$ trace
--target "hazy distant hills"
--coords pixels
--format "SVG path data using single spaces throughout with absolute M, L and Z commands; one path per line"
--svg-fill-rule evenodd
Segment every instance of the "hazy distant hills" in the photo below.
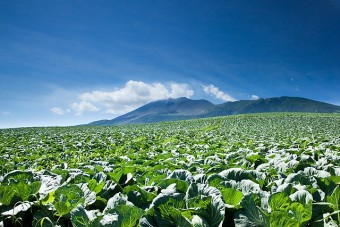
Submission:
M 93 122 L 87 125 L 118 125 L 123 124 L 146 123 L 165 121 L 169 121 L 218 116 L 252 113 L 279 112 L 300 112 L 323 113 L 340 113 L 340 106 L 298 97 L 282 97 L 252 100 L 244 100 L 232 102 L 226 102 L 222 104 L 216 105 L 206 100 L 194 100 L 182 97 L 184 98 L 163 100 L 152 102 L 128 113 L 111 120 L 102 120 Z

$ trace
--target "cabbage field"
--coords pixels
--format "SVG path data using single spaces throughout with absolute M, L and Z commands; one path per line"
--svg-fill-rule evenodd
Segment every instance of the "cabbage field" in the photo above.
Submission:
M 318 114 L 280 113 L 278 114 L 253 114 L 140 125 L 84 127 L 61 127 L 0 129 L 0 226 L 146 226 L 164 227 L 174 226 L 340 226 L 340 114 Z

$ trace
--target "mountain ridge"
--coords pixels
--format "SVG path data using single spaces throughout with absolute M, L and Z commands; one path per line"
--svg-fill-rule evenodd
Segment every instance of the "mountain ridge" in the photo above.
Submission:
M 263 98 L 255 100 L 243 100 L 231 102 L 227 102 L 220 104 L 214 104 L 204 99 L 194 100 L 184 97 L 173 99 L 162 100 L 151 102 L 123 115 L 117 117 L 110 120 L 101 120 L 92 122 L 86 125 L 114 125 L 129 124 L 148 123 L 164 121 L 186 120 L 187 119 L 222 116 L 229 115 L 253 113 L 280 112 L 299 112 L 322 113 L 340 113 L 340 106 L 327 103 L 299 97 L 295 97 L 281 96 L 283 97 Z

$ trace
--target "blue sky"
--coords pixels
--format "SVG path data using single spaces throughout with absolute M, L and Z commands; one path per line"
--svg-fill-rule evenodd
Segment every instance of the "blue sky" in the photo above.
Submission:
M 101 119 L 111 119 L 153 100 L 184 96 L 196 99 L 207 99 L 215 103 L 221 103 L 227 101 L 285 96 L 298 96 L 340 105 L 340 0 L 277 0 L 171 1 L 102 1 L 38 0 L 12 1 L 0 0 L 0 128 L 29 126 L 74 125 Z

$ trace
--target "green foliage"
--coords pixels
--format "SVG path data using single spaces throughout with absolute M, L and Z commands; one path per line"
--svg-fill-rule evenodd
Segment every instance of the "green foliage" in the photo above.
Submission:
M 184 194 L 176 193 L 172 194 L 162 194 L 155 198 L 154 203 L 153 201 L 154 213 L 154 218 L 158 226 L 190 226 L 190 224 L 189 220 L 185 217 L 181 211 L 185 209 L 186 205 L 184 199 Z
M 328 198 L 327 196 L 327 200 L 330 204 L 331 208 L 333 208 L 333 209 L 337 215 L 337 220 L 340 221 L 340 186 L 338 185 L 333 192 Z
M 112 212 L 116 213 L 118 215 L 118 219 L 119 220 L 112 222 L 113 226 L 129 227 L 133 227 L 138 226 L 139 220 L 144 213 L 145 212 L 141 209 L 133 206 L 123 205 L 118 205 L 110 212 Z
M 13 205 L 19 201 L 32 201 L 37 195 L 41 186 L 41 181 L 34 181 L 32 172 L 17 171 L 13 171 L 6 175 L 5 176 L 0 187 L 0 202 L 6 206 Z
M 247 194 L 244 198 L 241 204 L 244 209 L 244 211 L 240 212 L 244 215 L 244 219 L 245 219 L 247 223 L 252 223 L 257 226 L 268 226 L 268 222 L 269 216 L 267 212 L 262 209 L 261 208 L 257 203 L 258 199 L 256 195 L 252 194 Z
M 128 196 L 128 200 L 132 202 L 135 206 L 143 209 L 147 209 L 152 202 L 153 200 L 156 196 L 156 194 L 149 192 L 143 189 L 136 185 L 131 185 L 133 186 L 128 186 L 124 188 L 123 193 L 127 195 Z
M 223 198 L 224 203 L 229 207 L 235 207 L 240 203 L 243 198 L 243 193 L 240 191 L 236 189 L 230 188 L 222 188 L 221 191 Z
M 272 211 L 287 211 L 292 201 L 291 200 L 288 195 L 284 194 L 286 193 L 280 192 L 282 193 L 276 193 L 271 195 L 269 200 L 269 204 L 271 208 Z
M 69 214 L 72 209 L 76 208 L 78 204 L 84 204 L 85 202 L 84 192 L 77 186 L 75 185 L 64 185 L 66 186 L 59 187 L 54 193 L 54 198 L 53 205 L 57 212 L 58 217 L 59 216 L 63 216 Z
M 340 222 L 340 165 L 340 116 L 329 114 L 278 113 L 243 115 L 154 124 L 107 127 L 70 127 L 5 129 L 0 131 L 0 225 L 11 226 L 176 226 L 338 226 Z

